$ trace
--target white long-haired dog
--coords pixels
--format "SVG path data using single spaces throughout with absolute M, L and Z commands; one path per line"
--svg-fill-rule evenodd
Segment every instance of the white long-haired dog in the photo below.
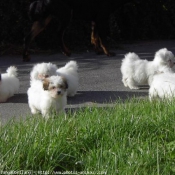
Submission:
M 172 68 L 174 65 L 174 61 L 175 61 L 173 53 L 165 48 L 163 48 L 156 52 L 155 56 L 153 61 L 144 60 L 140 59 L 138 55 L 134 53 L 130 53 L 126 54 L 124 60 L 123 58 L 121 68 L 122 78 L 123 85 L 130 88 L 131 89 L 139 89 L 138 85 L 147 85 L 151 84 L 149 82 L 156 73 L 162 72 L 173 72 Z
M 42 81 L 38 80 L 34 81 L 31 82 L 31 86 L 28 90 L 27 92 L 28 96 L 28 103 L 32 114 L 35 114 L 40 112 L 43 116 L 48 118 L 51 109 L 55 110 L 57 113 L 64 112 L 67 104 L 67 87 L 68 89 L 67 81 L 61 76 L 52 76 L 48 78 L 47 78 Z
M 42 80 L 53 75 L 56 75 L 56 70 L 58 69 L 56 65 L 51 63 L 46 63 L 42 62 L 44 63 L 39 63 L 34 66 L 30 74 L 30 77 L 31 81 L 36 80 Z
M 67 95 L 70 96 L 74 96 L 76 93 L 78 89 L 79 80 L 78 73 L 78 66 L 76 61 L 69 61 L 66 65 L 58 69 L 57 70 L 57 74 L 62 76 L 66 78 L 68 85 Z
M 4 73 L 0 74 L 0 102 L 6 102 L 8 98 L 12 97 L 15 94 L 19 92 L 20 82 L 19 84 L 19 79 L 17 77 L 17 68 L 13 66 L 11 66 L 5 71 L 8 73 Z
M 69 61 L 66 65 L 60 68 L 58 68 L 55 64 L 49 63 L 39 63 L 34 66 L 30 74 L 31 78 L 31 82 L 35 80 L 42 80 L 53 75 L 60 75 L 66 78 L 68 84 L 67 95 L 69 96 L 73 96 L 76 94 L 78 87 L 79 82 L 78 73 L 78 66 L 76 61 Z
M 160 99 L 173 99 L 171 98 L 175 97 L 175 73 L 171 73 L 167 72 L 168 73 L 162 73 L 154 75 L 154 76 L 151 83 L 149 91 L 149 96 L 150 100 L 157 99 L 157 98 Z

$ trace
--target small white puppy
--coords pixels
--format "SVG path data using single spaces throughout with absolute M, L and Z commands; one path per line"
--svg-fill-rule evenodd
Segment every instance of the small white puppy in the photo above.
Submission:
M 175 73 L 171 73 L 167 72 L 168 73 L 162 73 L 158 74 L 153 77 L 152 82 L 150 86 L 149 92 L 149 96 L 150 100 L 157 99 L 157 98 L 162 99 L 173 99 L 171 98 L 175 97 Z
M 49 77 L 53 75 L 56 75 L 56 70 L 58 69 L 56 65 L 51 63 L 39 63 L 35 65 L 32 70 L 30 74 L 30 77 L 31 81 L 36 80 L 43 80 L 45 78 Z
M 38 80 L 31 82 L 31 86 L 28 90 L 27 92 L 28 96 L 28 101 L 30 109 L 32 114 L 35 114 L 39 112 L 44 116 L 42 117 L 49 117 L 49 113 L 51 109 L 57 110 L 56 111 L 57 113 L 66 111 L 65 110 L 65 109 L 67 102 L 67 89 L 68 87 L 66 79 L 61 76 L 52 76 L 48 78 L 46 78 L 42 81 Z
M 76 93 L 78 89 L 79 82 L 78 71 L 78 66 L 76 61 L 69 61 L 66 65 L 58 69 L 57 70 L 57 74 L 66 78 L 68 85 L 67 95 L 70 96 L 74 96 Z
M 123 58 L 121 68 L 122 78 L 123 85 L 130 88 L 131 89 L 139 89 L 138 85 L 149 85 L 152 80 L 153 75 L 160 72 L 173 72 L 172 68 L 174 65 L 174 61 L 175 61 L 173 53 L 165 48 L 163 48 L 156 52 L 155 56 L 153 61 L 144 60 L 140 59 L 138 55 L 134 53 L 130 53 L 126 54 L 124 60 Z
M 12 97 L 15 94 L 19 92 L 19 85 L 20 87 L 19 79 L 17 77 L 17 68 L 13 66 L 10 66 L 6 71 L 7 73 L 0 74 L 0 102 L 6 102 L 8 98 Z

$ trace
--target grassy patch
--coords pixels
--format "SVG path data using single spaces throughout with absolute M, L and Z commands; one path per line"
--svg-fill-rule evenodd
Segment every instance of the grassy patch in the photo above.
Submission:
M 146 175 L 159 174 L 166 175 L 175 173 L 175 118 L 174 101 L 170 102 L 166 101 L 161 102 L 157 101 L 151 103 L 147 100 L 130 99 L 124 103 L 118 101 L 113 108 L 105 108 L 89 107 L 72 112 L 68 112 L 66 121 L 64 116 L 54 116 L 47 121 L 40 116 L 28 117 L 27 120 L 18 122 L 12 121 L 5 125 L 0 127 L 0 170 L 6 171 L 15 170 L 26 170 L 55 172 L 60 171 L 71 171 L 77 174 L 81 172 L 88 175 L 88 172 L 96 174 L 98 173 L 111 175 L 115 174 L 132 175 L 136 174 L 141 175 Z

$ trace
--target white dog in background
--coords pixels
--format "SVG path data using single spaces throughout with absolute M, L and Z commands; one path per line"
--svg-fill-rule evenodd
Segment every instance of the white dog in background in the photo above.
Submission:
M 156 52 L 155 56 L 153 61 L 144 60 L 140 59 L 138 55 L 134 53 L 130 53 L 126 54 L 124 59 L 122 61 L 121 69 L 122 77 L 122 81 L 124 84 L 124 86 L 128 87 L 131 89 L 139 89 L 138 85 L 149 85 L 152 80 L 153 75 L 154 75 L 161 72 L 161 73 L 166 72 L 173 72 L 172 68 L 174 65 L 175 58 L 174 57 L 173 53 L 165 48 L 163 48 Z
M 53 75 L 59 75 L 65 77 L 65 80 L 66 78 L 68 84 L 67 95 L 70 96 L 74 96 L 76 93 L 78 89 L 79 82 L 78 71 L 78 66 L 76 61 L 69 61 L 66 65 L 60 68 L 58 68 L 55 64 L 49 63 L 40 63 L 35 65 L 32 70 L 30 74 L 31 78 L 31 82 L 34 80 L 42 80 Z
M 76 61 L 69 61 L 66 65 L 58 69 L 57 70 L 57 74 L 66 78 L 68 85 L 67 95 L 70 96 L 74 96 L 76 93 L 78 89 L 79 82 L 78 71 L 78 66 Z
M 19 84 L 19 79 L 17 77 L 17 68 L 13 66 L 10 66 L 6 71 L 7 73 L 0 74 L 0 102 L 6 102 L 8 98 L 12 97 L 15 94 L 19 92 L 20 82 Z
M 175 73 L 171 73 L 167 72 L 169 73 L 162 73 L 158 74 L 153 77 L 152 82 L 150 86 L 149 92 L 149 96 L 150 100 L 157 99 L 173 99 L 171 98 L 175 97 Z
M 28 90 L 27 92 L 28 96 L 28 103 L 32 114 L 37 114 L 35 113 L 41 112 L 42 116 L 47 118 L 49 117 L 49 113 L 52 109 L 54 110 L 58 113 L 63 112 L 65 112 L 65 108 L 67 104 L 67 89 L 68 87 L 66 79 L 61 76 L 53 76 L 46 78 L 42 81 L 37 80 L 32 82 L 31 81 L 31 86 Z
M 35 65 L 32 70 L 30 74 L 30 77 L 31 81 L 36 80 L 42 80 L 49 77 L 53 75 L 56 75 L 56 70 L 58 69 L 56 65 L 51 63 L 39 63 Z

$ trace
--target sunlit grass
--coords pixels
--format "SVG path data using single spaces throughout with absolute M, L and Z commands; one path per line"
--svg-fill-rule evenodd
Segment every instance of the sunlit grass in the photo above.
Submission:
M 118 101 L 114 107 L 99 108 L 97 107 L 89 107 L 77 110 L 72 112 L 68 112 L 66 120 L 64 116 L 53 116 L 47 120 L 43 119 L 41 116 L 29 117 L 25 120 L 18 122 L 12 121 L 0 127 L 0 170 L 19 170 L 48 171 L 52 172 L 61 171 L 71 171 L 76 173 L 81 172 L 92 172 L 95 174 L 100 173 L 104 173 L 111 175 L 115 174 L 132 175 L 136 174 L 140 175 L 145 174 L 159 174 L 166 175 L 175 173 L 175 114 L 174 101 L 170 102 L 166 101 L 155 101 L 151 103 L 147 100 L 130 99 L 124 103 Z

